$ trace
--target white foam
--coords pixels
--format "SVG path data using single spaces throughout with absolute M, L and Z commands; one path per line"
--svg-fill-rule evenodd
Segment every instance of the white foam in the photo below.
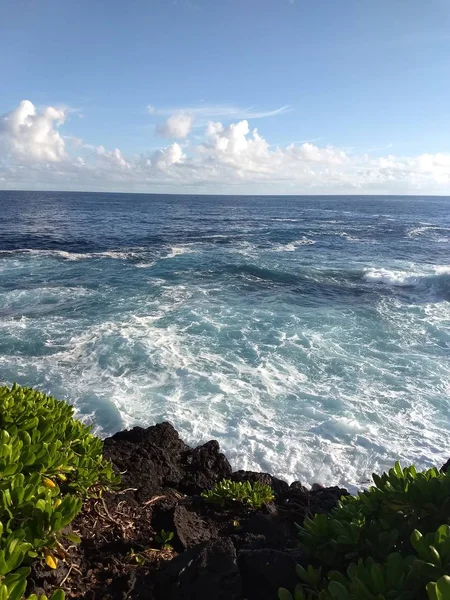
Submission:
M 335 235 L 341 237 L 349 241 L 364 241 L 359 238 L 352 235 L 345 231 L 340 231 L 342 232 L 335 232 L 334 236 Z
M 255 257 L 258 252 L 258 251 L 254 244 L 251 243 L 247 241 L 242 241 L 244 242 L 239 242 L 234 249 L 235 252 L 244 256 Z
M 298 247 L 305 245 L 314 245 L 316 242 L 310 239 L 302 238 L 302 239 L 290 242 L 286 244 L 281 244 L 275 245 L 272 249 L 273 252 L 295 252 Z
M 167 255 L 159 257 L 162 259 L 171 259 L 184 254 L 192 253 L 193 249 L 189 247 L 185 246 L 174 246 L 170 248 L 170 250 Z
M 438 265 L 434 267 L 436 275 L 443 275 L 450 274 L 450 265 Z
M 301 221 L 299 219 L 291 218 L 286 218 L 274 217 L 270 220 L 274 221 L 283 222 L 297 222 Z
M 429 232 L 435 232 L 440 231 L 438 232 L 450 231 L 450 228 L 433 225 L 424 225 L 419 227 L 415 227 L 411 229 L 407 232 L 407 237 L 415 237 L 423 235 Z
M 216 281 L 209 287 L 187 280 L 184 285 L 173 285 L 161 278 L 151 282 L 159 287 L 157 295 L 150 297 L 146 287 L 138 298 L 125 296 L 111 309 L 96 315 L 72 314 L 69 318 L 55 315 L 0 320 L 0 338 L 12 351 L 0 355 L 1 378 L 35 384 L 75 403 L 79 415 L 95 420 L 99 431 L 104 435 L 126 426 L 145 426 L 169 419 L 188 443 L 195 445 L 216 437 L 235 468 L 270 471 L 289 481 L 297 479 L 310 483 L 357 485 L 373 471 L 390 467 L 397 458 L 405 463 L 416 462 L 419 468 L 442 464 L 447 457 L 450 368 L 441 353 L 450 322 L 450 304 L 445 302 L 408 306 L 388 296 L 373 307 L 379 317 L 376 322 L 363 311 L 348 309 L 343 320 L 340 308 L 305 307 L 295 312 L 292 304 L 271 307 L 237 300 Z M 445 265 L 423 268 L 410 263 L 398 269 L 369 268 L 364 271 L 386 285 L 412 277 L 447 276 L 450 267 Z M 92 290 L 98 305 L 104 300 L 105 290 Z M 53 353 L 39 351 L 42 344 Z
M 154 262 L 144 262 L 136 263 L 134 266 L 137 268 L 144 268 L 144 269 L 153 267 L 156 263 L 156 261 L 152 261 Z
M 368 268 L 364 270 L 364 280 L 371 283 L 381 283 L 394 286 L 403 287 L 408 287 L 416 285 L 419 280 L 420 274 L 419 274 L 396 270 L 392 270 L 384 268 Z
M 19 255 L 23 254 L 32 256 L 43 257 L 52 257 L 61 258 L 72 261 L 101 258 L 106 258 L 124 260 L 126 260 L 135 254 L 132 252 L 116 251 L 111 250 L 99 252 L 83 253 L 72 252 L 60 250 L 53 250 L 33 249 L 21 248 L 23 249 L 9 250 L 2 250 L 0 254 L 4 254 Z

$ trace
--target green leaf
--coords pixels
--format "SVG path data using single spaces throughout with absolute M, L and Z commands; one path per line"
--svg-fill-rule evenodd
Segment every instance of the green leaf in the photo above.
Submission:
M 333 600 L 349 600 L 350 596 L 348 590 L 340 583 L 336 581 L 331 581 L 328 587 L 328 591 L 330 595 Z
M 27 584 L 26 578 L 21 578 L 10 586 L 8 586 L 8 600 L 20 600 L 25 592 Z
M 442 594 L 444 600 L 449 600 L 450 598 L 450 578 L 448 575 L 444 575 L 436 582 L 438 591 Z
M 440 591 L 438 590 L 437 585 L 435 582 L 429 582 L 426 586 L 427 595 L 429 600 L 443 600 L 443 597 Z
M 292 595 L 287 589 L 283 588 L 279 588 L 278 593 L 278 600 L 294 600 L 293 596 Z
M 80 544 L 81 542 L 81 537 L 73 533 L 66 533 L 65 536 L 68 540 L 75 544 Z M 172 536 L 173 538 L 173 534 L 172 532 Z

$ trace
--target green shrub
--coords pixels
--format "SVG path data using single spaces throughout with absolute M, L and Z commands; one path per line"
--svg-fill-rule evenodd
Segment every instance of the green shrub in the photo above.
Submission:
M 88 489 L 97 484 L 111 483 L 114 479 L 113 471 L 109 462 L 102 460 L 102 441 L 91 433 L 91 428 L 73 418 L 73 408 L 66 403 L 29 388 L 23 388 L 15 384 L 12 388 L 0 387 L 0 479 L 19 473 L 27 475 L 37 472 L 50 479 L 55 478 L 62 482 L 74 491 L 86 493 Z
M 32 559 L 43 554 L 49 567 L 55 567 L 57 559 L 53 552 L 64 538 L 62 531 L 74 518 L 81 508 L 82 500 L 96 488 L 117 483 L 112 467 L 102 456 L 102 442 L 90 433 L 90 428 L 73 419 L 73 409 L 65 403 L 39 392 L 15 385 L 11 388 L 0 387 L 0 600 L 13 600 L 22 598 L 26 585 L 27 567 L 22 567 Z M 58 591 L 54 600 L 62 598 Z
M 216 484 L 211 490 L 203 492 L 201 496 L 209 502 L 218 504 L 224 508 L 227 504 L 239 503 L 254 508 L 259 508 L 264 504 L 270 502 L 274 499 L 274 495 L 270 486 L 256 482 L 252 484 L 249 481 L 237 482 L 225 479 Z
M 23 567 L 9 574 L 5 577 L 0 585 L 0 600 L 20 600 L 25 592 L 27 583 L 27 577 L 30 572 L 30 568 Z M 65 596 L 63 590 L 59 589 L 53 592 L 49 600 L 64 600 Z M 48 600 L 47 596 L 43 595 L 39 596 L 33 594 L 27 597 L 27 600 Z
M 330 515 L 318 514 L 299 527 L 301 545 L 316 568 L 309 566 L 306 570 L 299 566 L 296 571 L 301 581 L 294 594 L 295 600 L 319 599 L 324 600 L 416 600 L 427 597 L 431 600 L 450 600 L 450 486 L 450 476 L 433 469 L 418 474 L 414 467 L 402 468 L 397 462 L 395 467 L 381 476 L 373 475 L 375 485 L 353 497 L 344 497 Z M 279 599 L 288 600 L 293 597 L 287 590 L 281 589 Z

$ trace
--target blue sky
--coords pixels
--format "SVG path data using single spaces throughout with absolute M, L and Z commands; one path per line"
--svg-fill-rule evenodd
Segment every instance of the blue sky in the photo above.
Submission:
M 273 192 L 274 185 L 293 192 L 355 190 L 381 193 L 446 192 L 450 190 L 450 46 L 450 1 L 444 0 L 267 0 L 117 1 L 3 0 L 0 6 L 0 115 L 4 115 L 0 130 L 1 150 L 0 187 L 60 187 L 64 181 L 89 189 L 172 190 L 189 184 L 195 190 L 219 188 L 225 192 L 234 160 L 233 182 L 243 191 Z M 65 114 L 60 118 L 48 117 L 51 130 L 44 146 L 35 120 L 50 106 Z M 189 120 L 181 136 L 172 134 L 181 130 L 166 127 L 166 120 L 175 114 Z M 300 150 L 305 142 L 317 148 L 319 153 L 307 146 L 299 155 L 280 158 L 276 152 L 293 144 Z M 331 166 L 339 171 L 321 188 L 317 186 L 317 177 Z M 225 132 L 204 138 L 208 121 L 221 122 Z M 117 172 L 109 176 L 105 161 L 123 166 L 127 176 L 117 181 Z M 395 156 L 395 178 L 391 159 L 389 175 L 374 160 Z M 247 120 L 249 132 L 239 129 L 240 142 L 227 126 Z M 255 126 L 265 142 L 244 146 Z M 13 112 L 26 99 L 34 106 L 20 116 Z M 102 176 L 94 180 L 94 162 L 100 154 Z M 18 166 L 32 162 L 30 175 L 19 174 Z M 63 142 L 53 154 L 48 148 L 55 140 L 54 132 Z M 374 171 L 367 180 L 355 175 L 369 168 Z M 331 159 L 327 148 L 334 148 L 341 159 Z M 162 152 L 172 157 L 156 167 Z M 66 179 L 58 178 L 58 170 L 66 173 Z M 223 138 L 236 140 L 235 148 Z M 306 176 L 313 160 L 312 176 Z M 435 157 L 418 161 L 423 155 Z M 256 161 L 265 152 L 263 163 Z

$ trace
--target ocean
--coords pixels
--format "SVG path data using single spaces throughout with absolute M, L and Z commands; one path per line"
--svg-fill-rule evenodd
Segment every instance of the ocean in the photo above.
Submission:
M 367 482 L 372 472 L 388 468 L 397 460 L 423 468 L 441 464 L 450 457 L 450 197 L 261 197 L 197 196 L 2 191 L 0 195 L 0 382 L 34 386 L 73 404 L 79 417 L 91 423 L 102 437 L 126 427 L 170 421 L 190 445 L 216 438 L 235 468 L 269 471 L 284 479 L 359 487 Z

